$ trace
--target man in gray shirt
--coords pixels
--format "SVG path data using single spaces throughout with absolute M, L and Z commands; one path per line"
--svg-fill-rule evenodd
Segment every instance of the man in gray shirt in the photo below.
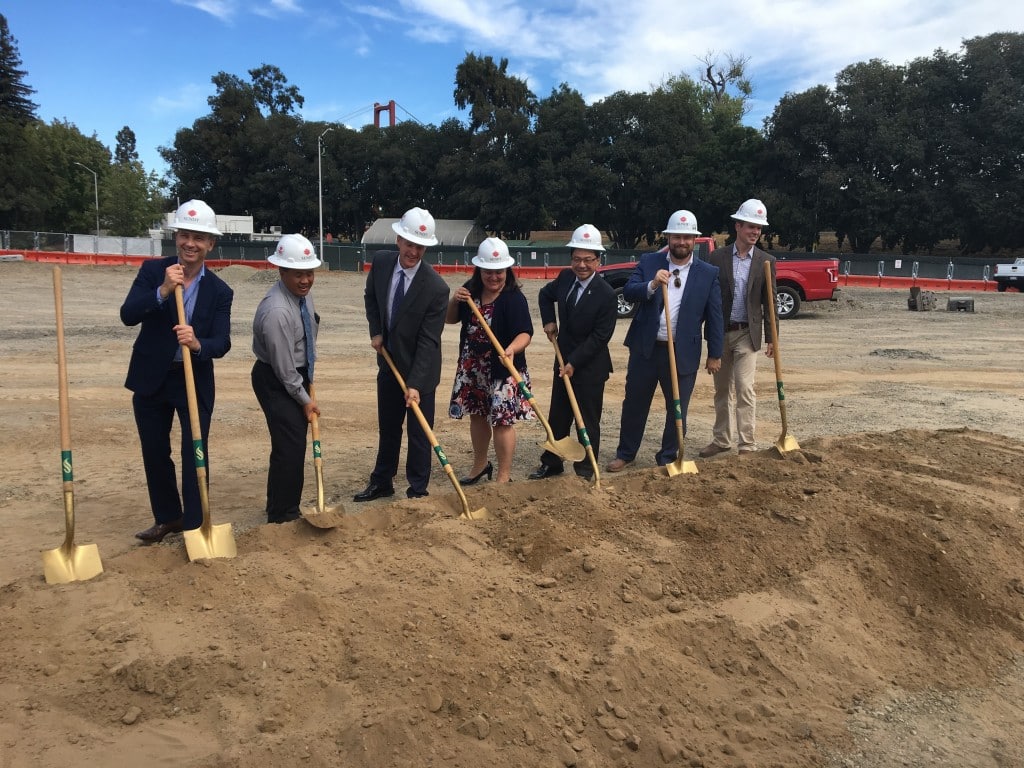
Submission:
M 316 338 L 319 322 L 311 293 L 316 268 L 322 265 L 309 240 L 298 234 L 283 235 L 268 261 L 279 268 L 279 279 L 258 305 L 253 322 L 253 351 L 257 359 L 251 373 L 252 386 L 266 419 L 271 439 L 271 450 L 268 469 L 266 511 L 268 523 L 283 523 L 300 518 L 299 505 L 303 488 L 307 430 L 313 415 L 321 412 L 311 391 L 316 357 Z

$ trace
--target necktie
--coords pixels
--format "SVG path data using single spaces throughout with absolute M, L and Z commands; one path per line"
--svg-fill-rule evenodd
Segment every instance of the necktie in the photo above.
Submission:
M 312 384 L 315 358 L 315 340 L 312 329 L 311 319 L 308 311 L 305 297 L 301 297 L 299 300 L 300 315 L 302 320 L 305 345 L 305 350 L 307 373 L 308 379 Z
M 404 271 L 400 270 L 397 285 L 392 303 L 389 319 L 389 328 L 393 328 L 397 311 L 405 295 L 405 275 Z
M 575 306 L 579 298 L 581 290 L 581 283 L 577 280 L 574 285 L 570 293 L 569 298 L 567 305 L 571 308 Z

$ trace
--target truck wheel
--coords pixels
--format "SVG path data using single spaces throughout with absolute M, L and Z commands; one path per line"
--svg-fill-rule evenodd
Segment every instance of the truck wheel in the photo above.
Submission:
M 615 288 L 617 315 L 618 318 L 632 318 L 636 312 L 637 308 L 635 303 L 628 300 L 623 296 L 623 287 Z
M 776 294 L 776 308 L 777 316 L 780 320 L 795 317 L 798 313 L 800 308 L 801 302 L 800 296 L 797 290 L 788 286 L 778 286 Z
M 997 291 L 1000 292 L 1005 292 L 1007 289 L 1007 284 L 1003 282 L 997 282 Z

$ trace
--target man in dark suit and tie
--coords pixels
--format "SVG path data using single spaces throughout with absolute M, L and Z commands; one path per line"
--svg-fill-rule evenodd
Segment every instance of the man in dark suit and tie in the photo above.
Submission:
M 625 298 L 638 303 L 638 310 L 632 321 L 625 340 L 629 355 L 618 445 L 615 458 L 605 468 L 610 472 L 618 472 L 634 461 L 642 441 L 655 387 L 660 385 L 666 404 L 665 423 L 660 448 L 655 457 L 657 465 L 663 466 L 680 458 L 673 403 L 672 375 L 677 377 L 684 431 L 688 404 L 699 368 L 702 348 L 702 325 L 708 348 L 706 368 L 710 374 L 718 370 L 723 352 L 722 302 L 717 268 L 693 258 L 694 239 L 700 235 L 695 217 L 689 210 L 679 210 L 672 214 L 663 233 L 668 236 L 668 252 L 659 251 L 642 255 L 623 292 Z M 667 286 L 676 371 L 670 371 L 663 286 Z
M 394 495 L 393 477 L 397 474 L 403 427 L 410 404 L 417 403 L 429 425 L 433 426 L 436 388 L 440 380 L 441 362 L 440 343 L 450 290 L 446 283 L 423 258 L 427 246 L 436 245 L 435 221 L 428 211 L 413 207 L 391 226 L 396 233 L 397 251 L 384 251 L 374 254 L 366 282 L 364 300 L 372 346 L 375 351 L 387 349 L 408 387 L 404 392 L 382 356 L 378 356 L 377 399 L 379 441 L 375 465 L 366 488 L 353 497 L 357 503 Z M 408 445 L 406 462 L 407 498 L 428 496 L 432 447 L 417 418 L 408 416 Z
M 207 449 L 215 393 L 213 360 L 224 356 L 231 347 L 230 331 L 233 290 L 216 275 L 205 268 L 205 261 L 220 235 L 213 210 L 201 200 L 191 200 L 178 207 L 170 229 L 175 230 L 176 256 L 146 261 L 142 265 L 119 312 L 125 326 L 142 325 L 132 351 L 125 386 L 134 393 L 132 401 L 140 442 L 154 525 L 135 536 L 146 543 L 159 542 L 169 533 L 198 528 L 203 519 L 188 408 L 183 359 L 184 347 L 191 358 L 203 445 Z M 170 443 L 170 432 L 175 412 L 181 428 L 181 496 L 178 491 Z M 182 287 L 186 322 L 180 325 L 174 293 L 176 286 Z
M 604 387 L 613 367 L 608 345 L 614 332 L 617 318 L 615 290 L 595 272 L 603 249 L 600 232 L 589 223 L 575 229 L 568 245 L 571 249 L 571 268 L 562 270 L 556 279 L 541 288 L 537 299 L 544 330 L 550 340 L 556 339 L 565 364 L 562 369 L 555 358 L 550 410 L 548 420 L 556 440 L 566 437 L 574 418 L 564 377 L 569 378 L 595 457 L 599 454 Z M 539 468 L 529 475 L 529 479 L 541 479 L 561 474 L 564 470 L 562 458 L 546 449 L 541 455 Z M 576 474 L 587 479 L 593 478 L 593 471 L 588 458 L 573 464 Z M 560 323 L 556 325 L 556 307 Z

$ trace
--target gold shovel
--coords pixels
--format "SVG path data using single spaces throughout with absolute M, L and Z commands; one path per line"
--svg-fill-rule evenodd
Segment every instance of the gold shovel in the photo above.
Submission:
M 515 380 L 522 395 L 530 404 L 545 430 L 548 439 L 541 447 L 559 456 L 564 460 L 573 462 L 580 461 L 587 455 L 584 446 L 570 436 L 555 441 L 555 439 L 549 423 L 541 411 L 533 395 L 529 390 L 515 366 L 513 361 L 506 356 L 503 348 L 471 297 L 467 303 L 473 312 L 495 348 L 502 362 Z
M 562 380 L 565 386 L 576 424 L 580 443 L 585 447 L 586 453 L 590 460 L 594 473 L 594 486 L 600 488 L 600 475 L 597 462 L 586 427 L 583 420 L 574 391 L 570 376 L 563 376 Z M 564 369 L 565 363 L 556 338 L 552 338 L 557 360 L 560 367 Z
M 410 405 L 422 428 L 429 440 L 437 457 L 459 497 L 463 510 L 459 517 L 465 519 L 480 520 L 487 519 L 488 513 L 484 507 L 471 511 L 466 497 L 456 476 L 448 461 L 447 457 L 417 403 L 413 402 Z M 386 349 L 381 346 L 380 353 L 390 368 L 403 391 L 407 393 L 408 389 L 404 380 Z
M 184 531 L 184 539 L 189 560 L 236 557 L 237 551 L 230 523 L 215 525 L 211 523 L 209 503 L 205 453 L 202 436 L 192 364 L 191 351 L 186 345 L 182 345 L 182 356 L 193 447 L 203 518 L 201 526 L 197 529 Z M 175 285 L 175 298 L 179 323 L 183 325 L 187 324 L 182 287 Z
M 60 267 L 53 267 L 53 277 L 57 333 L 59 384 L 59 409 L 61 456 L 66 535 L 61 547 L 41 552 L 45 579 L 48 584 L 56 584 L 88 580 L 104 572 L 97 544 L 76 545 L 74 539 L 75 530 L 72 453 L 70 443 L 70 426 L 62 299 L 62 284 Z
M 329 507 L 325 507 L 325 496 L 323 480 L 322 455 L 318 417 L 314 411 L 311 421 L 312 443 L 317 490 L 317 498 L 315 510 L 302 510 L 302 518 L 315 527 L 324 529 L 333 528 L 340 524 L 346 511 L 341 505 Z M 310 388 L 310 394 L 315 400 L 315 391 L 311 383 Z
M 778 397 L 782 426 L 782 432 L 774 447 L 782 454 L 801 449 L 796 439 L 788 433 L 788 428 L 784 389 L 781 372 L 781 362 L 779 348 L 776 313 L 777 309 L 771 270 L 771 265 L 770 261 L 765 261 L 764 266 L 767 297 L 768 299 L 771 336 Z
M 670 375 L 672 386 L 675 422 L 677 431 L 678 447 L 677 459 L 673 462 L 666 463 L 665 468 L 669 477 L 674 477 L 680 474 L 697 474 L 698 470 L 695 461 L 684 461 L 684 434 L 679 387 L 676 367 L 674 347 L 674 338 L 670 314 L 668 284 L 662 284 L 662 291 L 667 332 Z

